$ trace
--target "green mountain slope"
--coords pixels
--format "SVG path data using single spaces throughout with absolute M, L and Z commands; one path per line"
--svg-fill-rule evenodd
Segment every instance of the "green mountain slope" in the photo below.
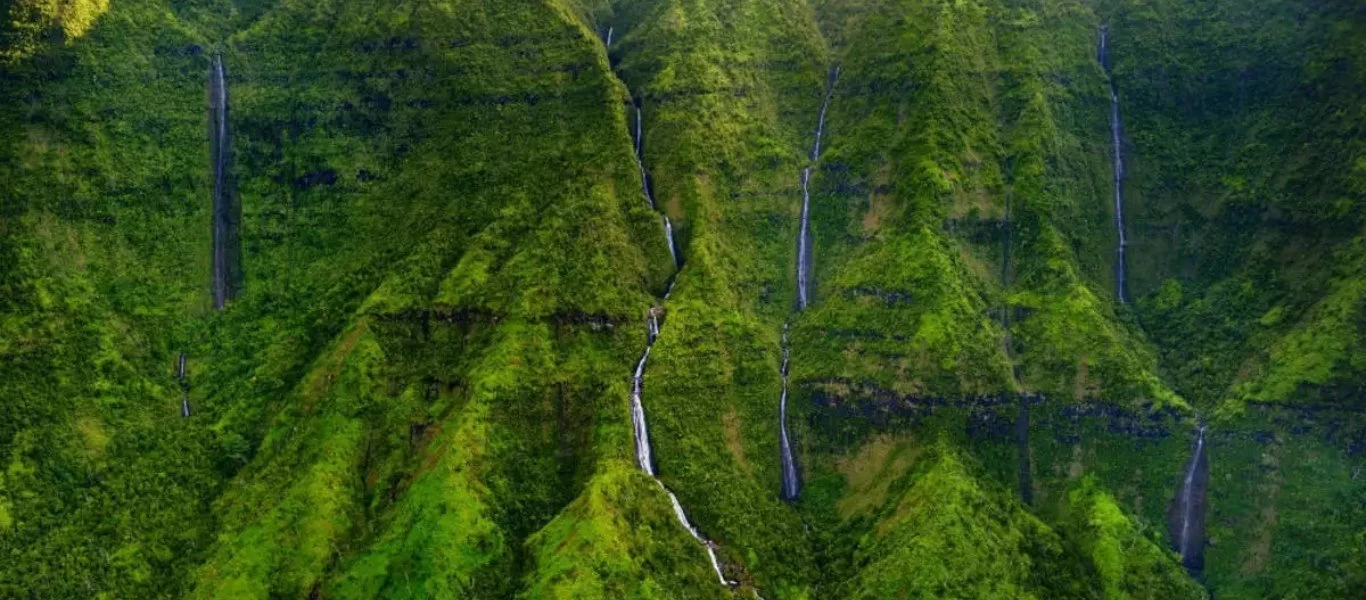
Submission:
M 0 596 L 20 598 L 1354 598 L 1366 593 L 1366 420 L 1360 415 L 1366 371 L 1366 246 L 1360 208 L 1366 195 L 1366 14 L 1356 2 L 1055 0 L 15 0 L 0 4 L 0 549 Z M 227 130 L 212 132 L 211 63 L 226 65 Z M 241 278 L 222 311 L 213 306 L 215 254 Z M 231 152 L 217 181 L 210 139 L 225 134 Z M 787 439 L 800 493 L 782 494 Z M 1113 194 L 1115 151 L 1122 154 L 1123 223 Z M 648 430 L 649 472 L 641 471 L 639 428 Z M 213 206 L 214 189 L 227 190 L 227 214 Z

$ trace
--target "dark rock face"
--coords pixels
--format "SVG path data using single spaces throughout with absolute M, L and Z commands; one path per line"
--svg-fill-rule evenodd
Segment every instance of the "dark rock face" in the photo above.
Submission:
M 224 62 L 221 55 L 215 55 L 212 59 L 208 83 L 209 134 L 213 181 L 212 203 L 213 211 L 212 248 L 212 290 L 215 309 L 222 310 L 228 300 L 235 296 L 240 287 L 241 276 L 239 227 L 240 223 L 240 206 L 236 201 L 234 184 L 231 172 L 232 165 L 228 94 Z
M 1174 550 L 1180 553 L 1183 565 L 1193 573 L 1198 574 L 1203 570 L 1204 554 L 1206 501 L 1209 482 L 1209 467 L 1205 441 L 1205 434 L 1203 426 L 1199 431 L 1191 462 L 1183 473 L 1183 478 L 1168 511 L 1168 522 L 1170 537 L 1173 541 Z

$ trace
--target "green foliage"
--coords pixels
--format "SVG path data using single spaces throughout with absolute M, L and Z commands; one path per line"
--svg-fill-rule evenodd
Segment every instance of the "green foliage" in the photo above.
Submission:
M 624 598 L 641 599 L 729 597 L 716 582 L 701 546 L 679 525 L 664 491 L 627 461 L 605 462 L 604 471 L 591 479 L 579 497 L 526 542 L 535 560 L 520 598 Z
M 654 307 L 665 325 L 648 363 L 644 401 L 661 481 L 676 493 L 741 589 L 767 597 L 1201 597 L 1165 550 L 1161 521 L 1188 455 L 1192 405 L 1211 414 L 1208 585 L 1221 598 L 1362 596 L 1362 460 L 1346 450 L 1362 436 L 1356 400 L 1365 367 L 1360 201 L 1366 191 L 1363 15 L 1355 2 L 980 0 L 434 0 L 13 0 L 0 7 L 0 549 L 0 597 L 670 598 L 727 596 L 658 485 L 633 467 L 627 379 L 646 339 L 643 317 Z M 204 82 L 211 55 L 226 60 L 245 287 L 225 312 L 209 308 L 209 160 Z M 1101 18 L 1110 24 L 1129 164 L 1134 308 L 1115 305 L 1106 86 L 1094 51 Z M 791 321 L 790 426 L 805 487 L 796 503 L 778 500 L 779 338 Z M 800 171 L 812 167 L 815 304 L 792 312 Z M 634 100 L 644 111 L 644 160 L 658 207 L 648 208 L 633 155 Z M 1016 404 L 982 399 L 1038 392 L 1026 438 L 1011 436 Z M 808 158 L 831 66 L 838 64 L 820 160 Z M 685 266 L 675 274 L 658 213 L 672 220 Z M 1011 495 L 1019 472 L 1032 477 L 1032 508 Z M 909 413 L 891 445 L 881 415 Z M 172 376 L 179 352 L 188 353 L 188 381 Z
M 983 484 L 952 450 L 941 444 L 919 459 L 908 479 L 904 493 L 888 502 L 878 515 L 870 535 L 861 542 L 855 558 L 860 567 L 859 574 L 845 585 L 840 597 L 859 598 L 918 597 L 955 598 L 1083 598 L 1092 597 L 1076 566 L 1076 558 L 1068 554 L 1061 538 L 1002 491 Z
M 1068 495 L 1068 511 L 1072 514 L 1070 526 L 1080 549 L 1095 564 L 1105 599 L 1180 598 L 1201 599 L 1207 597 L 1205 591 L 1185 574 L 1178 557 L 1151 541 L 1120 508 L 1113 497 L 1104 491 L 1093 477 L 1085 477 Z
M 85 34 L 99 17 L 109 9 L 109 0 L 8 0 L 0 14 L 0 65 L 14 62 L 40 51 L 46 43 L 67 43 Z

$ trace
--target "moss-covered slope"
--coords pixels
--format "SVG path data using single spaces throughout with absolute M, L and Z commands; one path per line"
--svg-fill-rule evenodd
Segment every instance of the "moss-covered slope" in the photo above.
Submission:
M 1366 16 L 1356 2 L 984 0 L 16 0 L 0 5 L 0 550 L 0 596 L 142 598 L 1192 598 L 1355 598 L 1366 592 L 1363 378 L 1366 334 L 1363 146 Z M 240 289 L 221 311 L 213 306 L 209 67 L 226 64 L 233 238 L 240 241 Z M 1118 302 L 1108 84 L 1096 52 L 1103 23 L 1121 115 L 1131 303 Z M 1168 525 L 1204 423 L 1203 571 L 1186 573 Z M 647 314 L 663 325 L 650 353 L 643 395 L 658 482 L 635 467 L 630 371 L 647 343 Z M 788 419 L 803 493 L 782 500 L 778 411 L 785 330 L 790 352 Z M 812 303 L 797 310 L 797 249 L 804 169 L 811 169 Z M 727 586 L 717 582 L 704 545 L 678 522 L 666 486 L 716 552 Z M 662 215 L 673 225 L 678 260 L 672 260 Z M 811 152 L 823 112 L 822 153 Z

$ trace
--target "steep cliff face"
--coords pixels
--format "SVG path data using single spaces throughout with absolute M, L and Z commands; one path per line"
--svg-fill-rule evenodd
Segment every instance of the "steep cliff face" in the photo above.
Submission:
M 1360 416 L 1366 334 L 1363 231 L 1366 16 L 1354 3 L 1008 0 L 540 0 L 532 2 L 316 0 L 9 3 L 0 30 L 0 536 L 0 596 L 77 597 L 804 598 L 1199 598 L 1356 597 L 1365 591 L 1366 423 Z M 637 459 L 647 429 L 648 473 Z

